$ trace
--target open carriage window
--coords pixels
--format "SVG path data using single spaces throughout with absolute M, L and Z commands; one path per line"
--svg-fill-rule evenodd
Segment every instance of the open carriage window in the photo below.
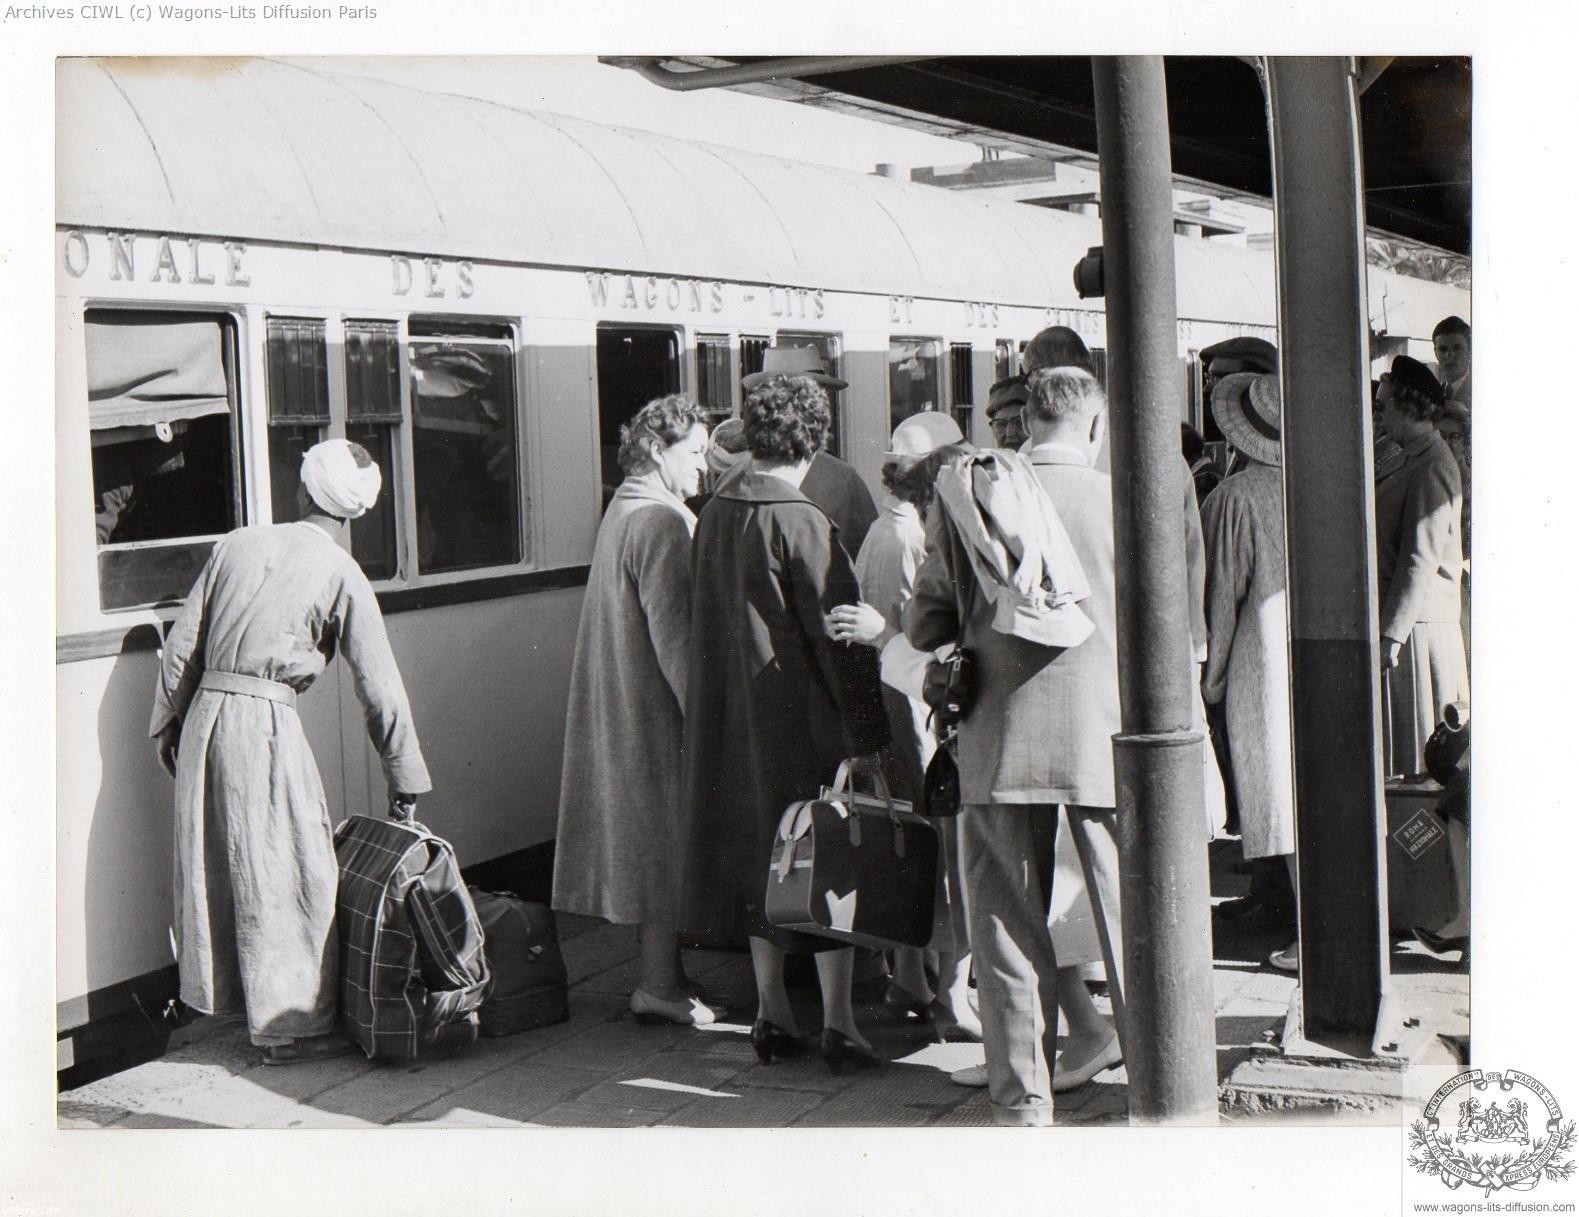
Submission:
M 888 357 L 890 415 L 890 430 L 914 414 L 942 408 L 940 388 L 940 371 L 941 343 L 935 339 L 913 338 L 891 338 Z
M 236 426 L 235 327 L 229 316 L 123 310 L 88 310 L 85 316 L 86 361 L 101 608 L 111 611 L 184 599 L 216 539 L 241 523 L 238 434 Z
M 520 563 L 524 555 L 513 340 L 507 327 L 436 320 L 410 323 L 410 367 L 413 482 L 417 511 L 418 567 L 425 575 Z

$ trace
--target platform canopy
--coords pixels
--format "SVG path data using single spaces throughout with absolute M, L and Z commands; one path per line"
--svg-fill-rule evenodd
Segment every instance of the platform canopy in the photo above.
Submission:
M 741 78 L 729 87 L 891 122 L 934 135 L 966 139 L 991 147 L 1095 165 L 1097 143 L 1090 57 L 994 56 L 850 61 L 851 68 L 754 80 Z M 1361 58 L 1361 120 L 1367 228 L 1467 256 L 1470 246 L 1470 60 L 1466 57 Z M 1221 195 L 1270 199 L 1272 188 L 1266 108 L 1254 58 L 1170 55 L 1165 60 L 1173 171 L 1179 183 Z M 692 57 L 684 59 L 607 59 L 621 66 L 687 72 L 735 68 L 765 70 L 773 59 Z

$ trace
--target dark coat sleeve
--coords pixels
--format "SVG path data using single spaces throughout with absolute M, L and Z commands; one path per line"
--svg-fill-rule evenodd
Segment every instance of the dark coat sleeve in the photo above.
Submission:
M 826 615 L 833 607 L 860 601 L 857 578 L 846 552 L 835 539 L 834 531 L 820 511 L 799 510 L 785 518 L 786 529 L 781 536 L 781 564 L 787 584 L 786 603 L 796 620 L 809 652 L 811 672 L 826 686 L 840 714 L 849 756 L 872 753 L 888 742 L 889 733 L 879 677 L 878 652 L 867 646 L 836 643 L 826 635 Z
M 916 575 L 913 595 L 905 609 L 904 620 L 906 637 L 918 651 L 932 652 L 945 644 L 957 641 L 961 630 L 956 592 L 952 535 L 939 504 L 935 501 L 929 511 L 925 557 Z

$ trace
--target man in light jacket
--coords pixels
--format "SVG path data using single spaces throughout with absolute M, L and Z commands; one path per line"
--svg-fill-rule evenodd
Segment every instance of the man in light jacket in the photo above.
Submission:
M 1044 884 L 1050 883 L 1057 808 L 1065 805 L 1082 860 L 1110 979 L 1117 977 L 1119 879 L 1111 737 L 1120 730 L 1111 490 L 1109 477 L 1091 468 L 1105 436 L 1105 400 L 1096 379 L 1081 369 L 1065 367 L 1035 371 L 1028 376 L 1032 466 L 1055 508 L 1091 586 L 1080 606 L 1096 628 L 1084 642 L 1069 648 L 1048 647 L 992 629 L 993 603 L 977 589 L 968 557 L 937 511 L 929 522 L 928 549 L 906 617 L 906 634 L 915 647 L 930 651 L 961 636 L 976 665 L 976 698 L 960 728 L 961 838 L 972 943 L 976 952 L 989 1091 L 996 1122 L 1023 1125 L 1051 1125 L 1057 1011 L 1054 990 L 1055 959 L 1045 913 Z M 1096 1034 L 1073 1034 L 1066 1040 L 1059 1073 L 1084 1079 L 1122 1059 L 1117 1036 L 1105 1028 Z M 1122 1020 L 1121 987 L 1111 984 L 1115 1013 Z

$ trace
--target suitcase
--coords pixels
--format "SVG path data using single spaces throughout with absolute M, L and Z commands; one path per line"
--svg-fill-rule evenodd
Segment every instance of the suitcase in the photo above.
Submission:
M 764 905 L 767 918 L 775 926 L 826 936 L 849 944 L 873 947 L 926 946 L 932 936 L 940 843 L 935 826 L 926 818 L 912 814 L 908 803 L 893 800 L 879 776 L 879 795 L 858 794 L 849 789 L 849 766 L 841 763 L 832 788 L 824 788 L 819 798 L 792 804 L 781 817 L 770 865 Z
M 1445 830 L 1436 808 L 1444 789 L 1431 779 L 1414 782 L 1390 779 L 1384 786 L 1388 837 L 1386 850 L 1387 856 L 1388 912 L 1390 930 L 1397 935 L 1407 935 L 1415 925 L 1433 930 L 1449 921 L 1455 913 L 1455 897 Z
M 479 1024 L 478 1013 L 489 978 L 483 947 L 483 932 L 450 845 L 416 822 L 353 815 L 336 830 L 335 845 L 339 871 L 336 918 L 340 952 L 341 1014 L 344 1029 L 369 1057 L 401 1063 L 453 1053 L 475 1042 Z
M 509 894 L 488 892 L 474 888 L 469 890 L 483 929 L 486 958 L 491 981 L 479 1011 L 481 1035 L 491 1037 L 506 1036 L 564 1021 L 569 1018 L 567 973 L 557 939 L 553 913 L 546 904 L 525 901 Z

